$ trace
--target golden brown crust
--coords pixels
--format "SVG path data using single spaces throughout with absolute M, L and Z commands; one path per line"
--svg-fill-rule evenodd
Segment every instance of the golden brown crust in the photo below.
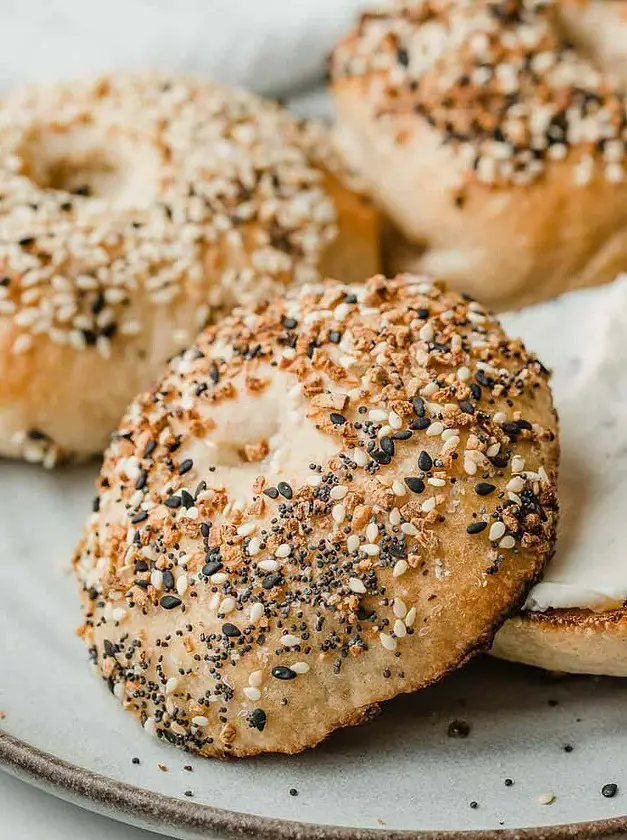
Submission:
M 267 751 L 296 752 L 317 743 L 335 728 L 356 723 L 381 700 L 427 685 L 487 646 L 498 626 L 522 601 L 553 550 L 556 520 L 557 437 L 546 370 L 477 303 L 465 300 L 425 278 L 402 276 L 390 281 L 378 275 L 364 287 L 328 284 L 290 292 L 280 300 L 236 313 L 200 336 L 196 345 L 175 360 L 156 387 L 132 404 L 105 458 L 96 506 L 74 560 L 83 591 L 86 621 L 82 631 L 97 666 L 123 704 L 151 732 L 203 755 L 248 755 Z
M 343 185 L 344 176 L 321 126 L 296 119 L 278 106 L 241 91 L 191 79 L 119 75 L 9 93 L 0 106 L 0 453 L 53 463 L 58 457 L 88 456 L 102 449 L 130 398 L 150 383 L 164 361 L 187 344 L 215 313 L 278 291 L 291 282 L 309 282 L 337 269 L 354 280 L 379 268 L 376 211 Z
M 619 83 L 598 68 L 604 61 L 566 44 L 561 21 L 571 3 L 498 0 L 455 2 L 451 0 L 397 0 L 363 16 L 358 26 L 337 47 L 332 60 L 332 85 L 338 109 L 337 143 L 353 167 L 367 180 L 370 191 L 411 245 L 391 252 L 390 269 L 405 268 L 435 272 L 498 309 L 511 308 L 556 295 L 571 288 L 605 282 L 627 265 L 627 184 L 625 170 L 625 95 Z M 605 45 L 601 38 L 595 47 L 601 55 Z
M 585 674 L 613 676 L 627 676 L 627 612 L 624 608 L 597 613 L 582 609 L 557 609 L 540 613 L 524 612 L 506 622 L 495 638 L 492 653 L 497 657 L 554 671 Z

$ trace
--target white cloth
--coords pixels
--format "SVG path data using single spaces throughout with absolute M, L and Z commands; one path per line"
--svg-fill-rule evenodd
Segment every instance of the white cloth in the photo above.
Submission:
M 0 83 L 5 86 L 24 81 L 42 81 L 112 69 L 157 69 L 169 72 L 189 72 L 210 76 L 217 80 L 244 86 L 266 95 L 286 96 L 322 83 L 325 58 L 336 40 L 346 29 L 365 0 L 0 0 L 0 26 L 2 46 L 0 53 Z

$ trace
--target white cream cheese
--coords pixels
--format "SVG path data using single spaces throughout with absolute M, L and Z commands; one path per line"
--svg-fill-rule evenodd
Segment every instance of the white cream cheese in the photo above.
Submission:
M 627 599 L 627 275 L 623 275 L 612 285 L 568 294 L 557 300 L 503 316 L 502 321 L 510 334 L 520 336 L 528 347 L 553 371 L 553 390 L 560 419 L 561 453 L 559 491 L 561 513 L 556 553 L 541 582 L 530 592 L 525 609 L 541 611 L 551 608 L 581 607 L 599 611 L 622 605 Z

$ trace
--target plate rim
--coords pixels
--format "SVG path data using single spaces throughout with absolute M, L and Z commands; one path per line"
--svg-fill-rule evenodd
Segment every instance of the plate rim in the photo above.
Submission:
M 462 830 L 393 830 L 382 828 L 364 829 L 287 820 L 233 811 L 195 802 L 188 802 L 114 779 L 68 762 L 38 748 L 0 729 L 0 768 L 21 780 L 73 804 L 97 812 L 114 819 L 155 831 L 179 829 L 204 837 L 211 831 L 216 837 L 227 838 L 253 837 L 257 840 L 475 840 L 576 840 L 580 838 L 607 838 L 627 833 L 627 815 L 592 821 L 516 829 Z

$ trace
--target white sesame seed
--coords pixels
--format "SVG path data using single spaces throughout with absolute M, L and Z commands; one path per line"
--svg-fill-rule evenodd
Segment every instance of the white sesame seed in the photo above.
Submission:
M 249 674 L 248 681 L 249 686 L 258 688 L 262 685 L 263 681 L 263 670 L 255 670 Z
M 291 670 L 298 674 L 302 675 L 308 673 L 310 668 L 309 664 L 303 661 L 299 661 L 290 665 Z
M 500 443 L 495 443 L 488 447 L 486 453 L 487 457 L 491 458 L 496 456 L 500 450 Z
M 427 513 L 435 509 L 436 505 L 436 497 L 431 497 L 423 502 L 421 506 L 423 512 Z
M 333 520 L 338 524 L 340 524 L 344 521 L 346 514 L 346 509 L 344 505 L 339 503 L 334 505 L 331 512 Z
M 395 621 L 393 629 L 395 636 L 399 638 L 405 637 L 407 632 L 405 623 L 399 618 Z
M 429 321 L 423 325 L 419 331 L 419 335 L 420 339 L 427 342 L 431 342 L 434 337 L 434 330 L 432 325 Z
M 293 647 L 299 645 L 301 641 L 301 637 L 291 634 L 286 634 L 281 637 L 281 644 L 286 647 Z
M 258 554 L 260 550 L 262 540 L 256 536 L 249 541 L 247 548 L 248 553 L 250 556 L 254 556 Z
M 369 461 L 367 454 L 361 449 L 355 449 L 353 454 L 352 459 L 357 465 L 363 467 L 367 465 Z
M 429 436 L 437 436 L 441 435 L 444 430 L 444 425 L 439 421 L 435 421 L 427 428 L 426 433 Z
M 179 686 L 179 679 L 176 677 L 170 677 L 167 681 L 165 687 L 165 693 L 170 694 L 175 692 Z
M 228 574 L 224 572 L 218 572 L 211 575 L 210 579 L 212 584 L 219 585 L 225 583 L 228 579 Z
M 396 639 L 390 635 L 384 632 L 379 632 L 379 638 L 382 646 L 388 650 L 393 651 L 396 649 L 397 645 Z
M 393 429 L 397 430 L 401 428 L 403 424 L 401 417 L 394 411 L 389 412 L 388 420 L 389 424 Z
M 388 418 L 386 412 L 380 409 L 371 409 L 368 414 L 368 416 L 371 421 L 379 423 L 384 421 Z
M 124 621 L 127 617 L 127 610 L 122 607 L 115 607 L 112 612 L 112 617 L 115 622 L 120 623 Z
M 401 525 L 401 531 L 409 536 L 417 536 L 419 532 L 415 525 L 410 522 L 406 522 Z
M 407 608 L 405 602 L 399 598 L 395 598 L 393 605 L 393 609 L 394 615 L 398 618 L 404 618 L 407 614 Z
M 284 543 L 279 545 L 275 552 L 275 556 L 283 559 L 288 557 L 291 552 L 291 545 Z
M 472 374 L 469 368 L 465 366 L 461 366 L 457 371 L 457 376 L 460 381 L 466 381 L 470 378 Z
M 541 794 L 538 798 L 538 803 L 541 805 L 550 805 L 555 801 L 556 797 L 553 792 L 548 792 Z
M 358 536 L 352 533 L 347 539 L 347 549 L 349 553 L 353 553 L 359 549 L 360 541 Z
M 512 458 L 511 465 L 511 469 L 513 473 L 519 473 L 523 471 L 525 466 L 525 459 L 521 456 L 517 455 Z
M 257 523 L 253 521 L 242 524 L 238 528 L 236 533 L 240 536 L 249 536 L 255 531 L 257 527 Z
M 219 612 L 225 615 L 233 611 L 236 607 L 236 600 L 232 597 L 228 596 L 221 601 L 219 608 Z
M 205 727 L 210 723 L 207 717 L 199 715 L 192 717 L 191 722 L 193 726 L 200 727 Z
M 373 543 L 377 540 L 379 536 L 379 532 L 377 524 L 373 522 L 368 524 L 366 531 L 366 538 L 369 543 Z
M 144 730 L 150 735 L 155 736 L 157 731 L 156 726 L 156 722 L 154 717 L 150 716 L 146 720 L 143 725 Z
M 403 482 L 399 481 L 400 480 L 395 480 L 392 484 L 392 490 L 395 496 L 402 497 L 406 495 L 406 487 Z
M 152 586 L 157 590 L 161 590 L 163 585 L 163 576 L 160 570 L 156 569 L 152 571 L 150 581 Z
M 444 479 L 436 478 L 437 477 L 432 477 L 428 479 L 427 483 L 431 485 L 432 486 L 440 487 L 445 486 L 446 482 Z
M 279 567 L 279 563 L 274 559 L 270 558 L 266 558 L 258 562 L 258 568 L 266 572 L 272 572 L 276 571 Z
M 505 534 L 506 528 L 505 524 L 501 521 L 497 521 L 492 524 L 490 528 L 489 535 L 490 541 L 497 541 Z
M 507 483 L 506 488 L 508 490 L 515 493 L 520 493 L 524 489 L 525 485 L 525 481 L 523 477 L 516 475 Z
M 177 593 L 182 596 L 186 593 L 188 586 L 188 576 L 185 574 L 181 574 L 176 581 L 176 585 Z
M 332 500 L 339 501 L 343 499 L 346 495 L 348 491 L 348 487 L 345 485 L 337 485 L 331 489 L 330 493 L 330 497 Z
M 398 508 L 393 508 L 389 514 L 389 521 L 392 526 L 398 526 L 401 521 L 401 516 L 400 512 Z
M 361 551 L 369 556 L 375 556 L 379 554 L 380 550 L 378 545 L 365 543 L 361 545 Z
M 250 700 L 254 702 L 259 701 L 262 695 L 258 687 L 250 686 L 246 686 L 243 691 L 246 697 Z
M 505 549 L 512 549 L 515 545 L 515 541 L 514 537 L 510 535 L 506 535 L 499 543 L 499 547 Z
M 406 627 L 411 627 L 414 623 L 416 618 L 417 612 L 415 607 L 410 608 L 410 609 L 405 617 L 405 623 Z
M 264 613 L 264 609 L 263 604 L 258 602 L 251 605 L 250 610 L 250 620 L 254 623 L 258 621 L 262 617 Z
M 452 428 L 444 430 L 441 434 L 442 440 L 447 441 L 453 437 L 458 436 L 460 430 Z
M 466 454 L 464 458 L 464 468 L 465 472 L 469 475 L 474 475 L 478 472 L 478 467 L 476 462 Z
M 364 584 L 360 579 L 352 577 L 348 582 L 349 589 L 354 593 L 359 594 L 363 594 L 367 592 L 366 588 Z
M 403 559 L 399 559 L 396 563 L 393 568 L 393 577 L 397 578 L 401 576 L 406 572 L 409 567 L 407 561 Z

